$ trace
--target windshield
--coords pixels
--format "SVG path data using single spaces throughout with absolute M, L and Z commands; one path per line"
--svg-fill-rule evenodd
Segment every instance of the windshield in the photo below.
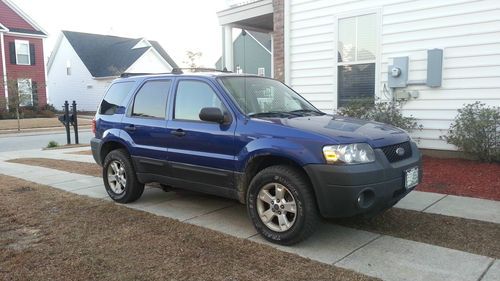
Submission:
M 320 115 L 324 114 L 313 106 L 303 98 L 282 83 L 278 81 L 270 79 L 257 77 L 247 77 L 228 76 L 218 78 L 225 88 L 232 96 L 244 113 L 251 117 L 262 116 L 285 115 L 289 116 Z

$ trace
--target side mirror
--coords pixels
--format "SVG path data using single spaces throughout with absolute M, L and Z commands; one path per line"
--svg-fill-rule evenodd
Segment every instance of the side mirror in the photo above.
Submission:
M 220 108 L 214 107 L 204 107 L 206 108 L 202 108 L 199 114 L 199 118 L 204 121 L 213 122 L 221 124 L 225 122 L 225 118 L 223 113 Z

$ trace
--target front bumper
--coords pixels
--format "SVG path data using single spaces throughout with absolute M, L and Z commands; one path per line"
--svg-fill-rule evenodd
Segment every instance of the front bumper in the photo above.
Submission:
M 391 207 L 410 192 L 413 189 L 405 189 L 404 171 L 417 166 L 419 167 L 419 182 L 421 182 L 422 176 L 421 154 L 413 141 L 411 144 L 412 154 L 410 158 L 396 162 L 390 163 L 381 149 L 375 149 L 376 161 L 372 163 L 353 165 L 339 165 L 311 164 L 304 167 L 313 185 L 319 209 L 322 216 L 327 217 L 347 217 L 362 214 L 370 216 Z M 359 202 L 360 195 L 362 195 Z

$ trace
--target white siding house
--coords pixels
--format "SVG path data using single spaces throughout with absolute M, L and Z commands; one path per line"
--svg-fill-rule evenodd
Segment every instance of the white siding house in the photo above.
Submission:
M 230 34 L 230 28 L 262 29 L 265 25 L 267 32 L 273 35 L 273 51 L 275 76 L 284 81 L 323 111 L 331 113 L 350 100 L 368 95 L 382 101 L 403 95 L 412 96 L 403 106 L 403 114 L 416 117 L 424 129 L 411 133 L 421 148 L 451 150 L 456 149 L 439 138 L 446 133 L 459 108 L 466 104 L 479 101 L 492 106 L 500 106 L 500 0 L 272 0 L 254 0 L 250 1 L 231 1 L 229 8 L 218 13 L 220 24 L 224 26 L 223 31 Z M 397 57 L 408 57 L 408 86 L 396 89 L 389 86 L 389 67 Z M 436 87 L 427 86 L 427 50 L 439 49 L 443 52 L 442 67 L 433 68 L 442 70 L 441 85 Z M 274 15 L 271 27 L 261 23 L 270 13 Z M 230 46 L 224 46 L 224 53 L 231 53 Z
M 459 108 L 466 104 L 478 100 L 490 105 L 500 106 L 500 0 L 477 1 L 469 0 L 429 0 L 415 1 L 393 0 L 342 0 L 330 1 L 285 0 L 285 81 L 321 109 L 329 113 L 338 106 L 340 90 L 337 77 L 345 66 L 352 67 L 358 64 L 363 65 L 374 64 L 374 92 L 376 97 L 386 101 L 390 94 L 388 86 L 388 65 L 392 65 L 392 58 L 409 56 L 409 81 L 420 81 L 426 79 L 427 62 L 427 50 L 437 48 L 443 50 L 443 77 L 441 87 L 432 88 L 425 85 L 412 85 L 396 91 L 411 91 L 419 96 L 409 100 L 404 106 L 404 114 L 415 116 L 424 127 L 423 131 L 417 131 L 412 134 L 422 148 L 439 149 L 455 149 L 438 138 L 446 133 Z M 340 62 L 338 56 L 345 55 L 346 48 L 344 43 L 358 45 L 359 49 L 372 50 L 374 55 Z M 343 32 L 351 35 L 342 36 Z
M 95 111 L 109 84 L 123 72 L 136 73 L 157 73 L 170 72 L 177 66 L 157 42 L 143 39 L 134 39 L 111 36 L 64 31 L 59 38 L 49 60 L 47 85 L 49 102 L 58 108 L 62 106 L 65 100 L 77 102 L 79 111 Z
M 98 104 L 96 101 L 101 99 L 103 94 L 113 79 L 94 79 L 88 70 L 69 43 L 65 37 L 62 37 L 57 55 L 53 58 L 53 62 L 48 74 L 48 81 L 47 83 L 49 103 L 53 104 L 56 108 L 60 109 L 66 99 L 71 103 L 72 100 L 77 101 L 79 110 L 96 111 Z M 68 68 L 71 73 L 68 75 Z

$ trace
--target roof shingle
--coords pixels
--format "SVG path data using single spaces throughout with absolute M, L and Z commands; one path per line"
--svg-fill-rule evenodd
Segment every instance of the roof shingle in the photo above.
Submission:
M 63 33 L 93 77 L 102 77 L 117 76 L 124 72 L 151 47 L 132 48 L 143 39 L 135 39 L 122 37 L 67 31 L 63 31 Z M 155 50 L 173 67 L 178 67 L 175 63 L 157 41 L 148 41 Z

